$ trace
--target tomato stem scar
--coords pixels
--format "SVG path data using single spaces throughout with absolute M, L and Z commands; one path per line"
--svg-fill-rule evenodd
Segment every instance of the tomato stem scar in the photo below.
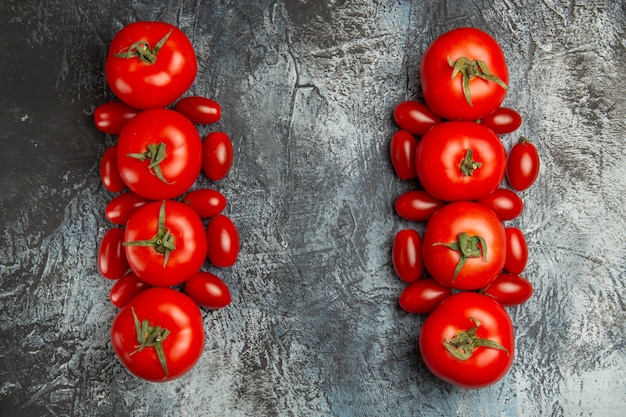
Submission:
M 144 320 L 140 322 L 135 312 L 133 307 L 131 307 L 136 333 L 137 341 L 139 345 L 135 346 L 135 350 L 129 354 L 130 356 L 141 351 L 145 348 L 152 347 L 156 350 L 157 356 L 162 367 L 165 373 L 164 380 L 169 376 L 166 358 L 163 349 L 162 343 L 167 338 L 170 333 L 168 329 L 157 326 L 151 326 L 148 320 Z
M 115 57 L 127 59 L 131 59 L 136 57 L 142 62 L 146 64 L 151 65 L 155 63 L 157 58 L 157 54 L 164 45 L 174 29 L 171 29 L 155 46 L 152 50 L 149 44 L 146 40 L 140 40 L 134 43 L 130 47 L 122 49 L 122 50 L 114 55 Z
M 508 91 L 508 86 L 498 77 L 490 71 L 486 63 L 481 60 L 472 60 L 466 57 L 460 57 L 455 61 L 448 57 L 448 63 L 453 69 L 451 78 L 455 77 L 460 73 L 462 76 L 462 85 L 465 98 L 469 106 L 472 107 L 473 105 L 470 92 L 470 80 L 475 77 L 494 82 L 504 89 Z
M 505 351 L 508 353 L 507 349 L 499 343 L 492 340 L 478 337 L 476 335 L 477 330 L 481 324 L 480 321 L 472 317 L 469 318 L 474 322 L 475 326 L 467 330 L 460 331 L 452 338 L 446 338 L 443 343 L 443 345 L 449 353 L 457 359 L 462 360 L 466 360 L 470 358 L 475 350 L 479 347 L 491 348 Z
M 124 246 L 138 246 L 153 247 L 156 252 L 164 255 L 163 267 L 165 268 L 169 259 L 171 251 L 176 250 L 175 240 L 175 236 L 172 235 L 170 230 L 165 227 L 165 201 L 163 201 L 160 208 L 157 230 L 157 234 L 152 239 L 126 242 L 121 243 Z
M 445 243 L 439 242 L 433 243 L 433 246 L 444 246 L 460 253 L 460 258 L 453 274 L 452 282 L 454 282 L 466 261 L 472 257 L 482 257 L 485 262 L 487 261 L 487 246 L 483 237 L 479 236 L 470 236 L 467 232 L 463 232 L 458 235 L 458 240 L 450 243 Z

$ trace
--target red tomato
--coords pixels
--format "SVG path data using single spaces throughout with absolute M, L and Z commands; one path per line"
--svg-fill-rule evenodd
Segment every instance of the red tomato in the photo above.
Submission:
M 400 179 L 405 180 L 410 180 L 416 178 L 417 175 L 415 167 L 415 154 L 417 147 L 417 141 L 413 135 L 407 131 L 399 130 L 393 136 L 390 142 L 390 156 L 393 168 Z
M 483 197 L 489 194 L 499 186 L 504 176 L 506 165 L 506 155 L 504 147 L 498 137 L 488 128 L 472 122 L 462 122 L 457 121 L 440 123 L 429 130 L 419 141 L 415 161 L 418 177 L 424 189 L 435 198 L 446 201 L 475 200 Z
M 184 292 L 188 295 L 200 306 L 211 309 L 218 309 L 223 308 L 230 304 L 231 300 L 231 295 L 228 287 L 225 282 L 215 275 L 208 272 L 199 272 L 186 281 L 184 287 Z
M 419 338 L 419 346 L 422 358 L 433 374 L 447 382 L 465 388 L 481 388 L 494 384 L 506 375 L 512 364 L 514 356 L 514 332 L 512 322 L 507 312 L 499 303 L 487 296 L 471 292 L 461 292 L 446 298 L 424 321 Z
M 124 234 L 124 230 L 120 228 L 111 228 L 103 237 L 98 253 L 97 262 L 100 273 L 106 278 L 111 279 L 118 279 L 124 275 L 129 269 L 129 264 L 122 245 Z
M 405 229 L 399 231 L 394 238 L 392 249 L 392 263 L 395 271 L 399 278 L 406 282 L 412 282 L 418 280 L 422 275 L 424 271 L 424 265 L 422 257 L 422 238 L 416 230 L 410 229 Z
M 182 99 L 176 103 L 175 110 L 187 117 L 193 124 L 212 124 L 217 122 L 221 116 L 221 107 L 217 102 L 208 98 L 196 96 L 190 96 Z
M 181 376 L 191 370 L 200 357 L 204 347 L 205 335 L 201 312 L 193 300 L 183 293 L 170 288 L 150 288 L 136 295 L 114 318 L 111 329 L 111 339 L 113 348 L 121 362 L 133 375 L 149 381 L 160 382 L 172 380 Z
M 212 218 L 209 222 L 207 228 L 208 257 L 211 264 L 217 267 L 229 267 L 235 264 L 240 248 L 240 241 L 237 229 L 231 219 L 224 215 L 220 214 Z
M 519 216 L 522 212 L 524 207 L 523 202 L 519 196 L 514 192 L 510 190 L 502 188 L 498 188 L 488 195 L 477 200 L 477 202 L 492 210 L 502 221 L 511 220 Z
M 513 274 L 503 273 L 498 276 L 488 287 L 481 291 L 484 294 L 491 297 L 504 306 L 512 306 L 521 304 L 525 302 L 531 297 L 533 290 L 532 284 L 524 278 Z
M 146 283 L 141 280 L 131 271 L 126 274 L 116 281 L 110 292 L 110 300 L 114 306 L 121 308 L 125 307 L 136 295 L 145 290 L 152 287 L 151 285 Z
M 491 129 L 497 134 L 505 134 L 512 133 L 520 127 L 522 123 L 522 118 L 520 114 L 512 108 L 500 107 L 478 121 L 483 125 Z
M 474 290 L 486 287 L 501 271 L 505 263 L 506 247 L 505 231 L 501 222 L 492 211 L 477 203 L 471 202 L 455 202 L 447 205 L 438 210 L 429 220 L 426 226 L 423 237 L 423 256 L 425 267 L 432 277 L 441 283 L 455 289 Z
M 394 110 L 394 120 L 400 128 L 420 137 L 433 126 L 441 122 L 441 119 L 425 105 L 422 103 L 414 101 L 405 101 L 398 104 Z
M 118 135 L 126 122 L 138 114 L 140 110 L 134 108 L 121 101 L 110 101 L 97 107 L 94 112 L 94 121 L 97 128 L 103 132 L 113 135 Z
M 538 152 L 535 146 L 525 138 L 521 138 L 512 148 L 509 153 L 506 164 L 506 173 L 507 179 L 512 188 L 518 191 L 523 191 L 529 188 L 535 181 L 538 176 L 540 168 L 540 161 Z
M 520 274 L 525 269 L 528 259 L 528 250 L 527 243 L 522 231 L 520 229 L 513 227 L 505 227 L 506 243 L 506 254 L 504 266 L 504 270 L 514 274 Z
M 488 115 L 498 108 L 505 98 L 508 88 L 508 70 L 504 55 L 497 41 L 488 34 L 476 28 L 458 28 L 441 35 L 428 47 L 423 56 L 420 67 L 420 79 L 425 102 L 432 111 L 444 119 L 455 120 L 468 120 L 475 121 Z
M 396 213 L 405 220 L 414 221 L 427 221 L 439 208 L 443 207 L 446 203 L 433 197 L 424 190 L 411 190 L 401 195 L 396 199 L 395 206 Z
M 197 190 L 191 191 L 184 196 L 182 201 L 190 207 L 202 218 L 211 218 L 221 213 L 226 206 L 227 202 L 225 196 L 218 191 L 211 189 L 199 189 Z
M 133 118 L 125 125 L 119 137 L 117 158 L 120 175 L 131 190 L 137 194 L 146 198 L 156 200 L 173 198 L 186 192 L 196 180 L 201 170 L 202 162 L 202 144 L 200 136 L 194 125 L 185 117 L 176 111 L 165 109 L 153 109 L 144 111 Z
M 124 244 L 128 261 L 132 270 L 141 280 L 156 286 L 173 286 L 181 283 L 199 271 L 206 257 L 207 245 L 203 223 L 197 214 L 184 203 L 168 200 L 149 203 L 135 210 L 128 220 L 125 228 Z
M 232 143 L 228 135 L 223 132 L 212 132 L 204 139 L 202 150 L 202 170 L 209 179 L 216 181 L 225 177 L 228 173 L 232 165 L 234 152 Z
M 433 311 L 445 298 L 449 297 L 452 293 L 450 288 L 439 283 L 431 278 L 422 278 L 405 287 L 399 298 L 399 304 L 406 312 L 417 314 L 427 314 Z
M 172 103 L 188 89 L 195 79 L 197 71 L 197 63 L 193 46 L 187 37 L 181 30 L 170 24 L 162 22 L 136 22 L 123 27 L 112 39 L 105 65 L 105 77 L 108 84 L 117 97 L 131 106 L 140 109 L 164 107 Z
M 126 192 L 118 195 L 109 202 L 105 208 L 105 217 L 114 224 L 125 225 L 128 219 L 135 209 L 147 203 L 152 201 L 152 200 L 139 196 L 130 190 Z
M 119 173 L 117 162 L 117 146 L 115 145 L 106 149 L 102 157 L 100 165 L 100 176 L 103 184 L 106 189 L 112 192 L 122 192 L 126 187 L 126 185 Z

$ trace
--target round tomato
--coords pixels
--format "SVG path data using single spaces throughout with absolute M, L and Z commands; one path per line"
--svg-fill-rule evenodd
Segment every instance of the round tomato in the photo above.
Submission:
M 113 348 L 121 362 L 132 374 L 143 379 L 154 382 L 162 382 L 172 380 L 185 374 L 196 364 L 204 348 L 205 335 L 201 312 L 193 300 L 185 294 L 170 288 L 150 288 L 136 295 L 114 318 L 111 329 L 111 339 Z
M 97 128 L 102 131 L 112 135 L 119 135 L 124 124 L 129 120 L 138 114 L 140 110 L 134 108 L 121 101 L 112 101 L 103 104 L 97 107 L 94 112 L 94 121 Z
M 528 249 L 526 240 L 523 233 L 520 229 L 513 227 L 505 227 L 506 243 L 506 254 L 504 266 L 504 270 L 514 274 L 520 274 L 525 269 L 528 259 Z
M 398 104 L 394 110 L 394 119 L 396 123 L 400 128 L 420 137 L 433 126 L 441 122 L 441 119 L 425 105 L 422 103 L 414 101 L 405 101 Z
M 498 188 L 488 195 L 477 200 L 477 202 L 489 208 L 503 221 L 511 220 L 519 216 L 522 212 L 524 207 L 523 202 L 519 196 L 513 191 L 503 188 Z
M 187 191 L 197 179 L 202 167 L 202 144 L 200 136 L 194 125 L 185 117 L 176 111 L 165 109 L 154 109 L 144 111 L 133 118 L 123 128 L 118 141 L 117 162 L 120 175 L 129 188 L 137 194 L 146 198 L 156 200 L 173 198 Z
M 499 138 L 488 128 L 472 122 L 453 121 L 441 123 L 430 129 L 418 143 L 415 162 L 419 180 L 425 190 L 435 198 L 446 201 L 475 200 L 488 195 L 500 185 L 504 176 L 506 165 L 506 152 Z
M 124 245 L 128 261 L 132 270 L 141 280 L 156 286 L 173 286 L 181 283 L 196 273 L 200 268 L 206 259 L 207 243 L 203 224 L 200 218 L 193 210 L 183 203 L 168 200 L 149 203 L 135 210 L 128 220 L 125 228 Z
M 185 34 L 175 26 L 162 22 L 136 22 L 123 27 L 114 37 L 111 42 L 105 65 L 105 77 L 109 86 L 116 96 L 129 105 L 138 109 L 143 109 L 164 107 L 172 103 L 188 89 L 195 79 L 197 71 L 197 63 L 193 46 Z
M 399 298 L 399 304 L 406 312 L 417 314 L 427 314 L 433 311 L 445 298 L 449 297 L 452 293 L 450 288 L 439 283 L 431 278 L 422 278 L 406 286 Z
M 406 282 L 412 282 L 418 280 L 422 275 L 424 270 L 424 266 L 422 258 L 422 238 L 416 230 L 410 229 L 405 229 L 399 231 L 394 238 L 392 249 L 392 263 L 395 271 L 399 278 Z
M 145 290 L 152 287 L 152 285 L 146 283 L 139 279 L 136 274 L 130 271 L 115 282 L 110 291 L 110 300 L 114 306 L 121 308 L 125 307 L 136 295 Z
M 512 133 L 520 127 L 522 123 L 522 118 L 520 114 L 512 108 L 500 107 L 478 121 L 483 125 L 491 129 L 497 134 L 505 134 Z
M 221 116 L 221 107 L 217 102 L 208 98 L 196 96 L 190 96 L 182 99 L 176 103 L 175 110 L 187 117 L 193 124 L 212 124 L 217 122 Z
M 512 306 L 521 304 L 525 302 L 531 297 L 533 290 L 532 284 L 524 278 L 514 274 L 502 273 L 495 280 L 490 283 L 488 287 L 482 290 L 481 293 L 491 297 L 504 306 Z
M 111 228 L 104 236 L 101 242 L 98 253 L 97 262 L 100 273 L 106 278 L 111 279 L 118 279 L 124 275 L 129 269 L 129 264 L 126 255 L 122 246 L 124 235 L 124 230 L 120 228 Z
M 424 321 L 419 338 L 419 346 L 422 358 L 433 374 L 445 381 L 464 388 L 482 388 L 493 384 L 505 376 L 512 364 L 514 356 L 514 332 L 512 322 L 507 312 L 499 303 L 487 296 L 471 292 L 463 292 L 447 297 Z
M 438 210 L 429 220 L 426 226 L 423 237 L 423 256 L 425 267 L 432 277 L 441 283 L 455 289 L 470 290 L 476 290 L 486 287 L 501 271 L 505 263 L 506 249 L 505 231 L 501 222 L 493 212 L 480 204 L 472 202 L 455 202 L 447 205 Z
M 117 157 L 117 146 L 113 145 L 105 150 L 100 163 L 100 177 L 104 186 L 108 191 L 115 192 L 121 192 L 127 187 L 126 184 L 120 175 L 118 168 Z
M 224 215 L 220 214 L 212 218 L 208 223 L 206 232 L 208 247 L 207 253 L 209 261 L 216 267 L 229 267 L 235 264 L 240 248 L 240 241 L 237 229 L 231 219 Z
M 414 179 L 417 175 L 415 167 L 415 154 L 417 147 L 417 141 L 413 135 L 407 131 L 399 130 L 392 137 L 390 144 L 390 158 L 394 169 L 399 178 L 403 180 L 409 180 Z
M 232 165 L 234 152 L 232 143 L 228 135 L 223 132 L 213 132 L 208 134 L 203 143 L 202 152 L 202 170 L 209 179 L 216 181 L 225 177 L 228 173 Z
M 476 120 L 485 117 L 498 108 L 505 98 L 508 88 L 508 70 L 503 52 L 495 39 L 485 32 L 475 28 L 458 28 L 439 36 L 426 50 L 421 61 L 420 70 L 420 79 L 425 102 L 432 111 L 444 119 L 453 120 Z
M 182 202 L 186 204 L 194 210 L 202 218 L 211 218 L 221 213 L 226 206 L 227 202 L 225 196 L 218 191 L 211 189 L 200 189 L 192 191 L 184 195 Z
M 518 191 L 523 191 L 529 188 L 535 181 L 538 176 L 540 168 L 540 161 L 538 152 L 535 146 L 525 138 L 521 138 L 512 148 L 509 153 L 506 164 L 506 173 L 507 179 L 512 188 Z
M 131 191 L 127 191 L 114 197 L 107 205 L 105 208 L 105 217 L 114 224 L 125 225 L 128 219 L 135 209 L 144 205 L 152 200 L 140 196 Z
M 228 287 L 225 282 L 212 273 L 200 271 L 185 282 L 184 288 L 184 292 L 188 295 L 200 306 L 211 309 L 218 309 L 223 308 L 230 304 L 231 300 L 231 295 Z
M 414 221 L 426 221 L 440 208 L 444 206 L 446 202 L 436 199 L 424 190 L 411 190 L 399 196 L 395 202 L 395 209 L 397 214 L 405 220 Z

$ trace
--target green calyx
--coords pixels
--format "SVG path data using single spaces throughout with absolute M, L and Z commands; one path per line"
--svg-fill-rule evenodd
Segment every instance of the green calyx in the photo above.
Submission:
M 492 340 L 477 337 L 476 334 L 477 330 L 481 324 L 480 321 L 474 318 L 469 318 L 474 322 L 475 326 L 467 330 L 460 331 L 452 338 L 446 338 L 443 343 L 443 345 L 448 352 L 458 360 L 466 360 L 470 358 L 475 350 L 479 347 L 483 347 L 501 350 L 508 352 L 506 348 L 500 344 Z
M 166 144 L 162 142 L 155 144 L 149 144 L 146 151 L 142 153 L 128 153 L 126 156 L 140 160 L 140 161 L 149 160 L 148 168 L 152 174 L 156 176 L 158 179 L 167 184 L 172 184 L 164 178 L 160 165 L 165 159 L 167 155 L 166 152 Z
M 127 59 L 137 58 L 142 62 L 146 64 L 151 65 L 155 63 L 157 59 L 157 55 L 159 51 L 164 45 L 174 29 L 171 29 L 152 49 L 146 40 L 141 40 L 134 43 L 129 47 L 122 50 L 114 55 L 115 57 Z
M 453 69 L 451 78 L 456 77 L 459 72 L 462 76 L 462 85 L 465 98 L 469 106 L 473 106 L 470 91 L 470 80 L 475 77 L 494 82 L 508 92 L 508 87 L 501 79 L 491 72 L 484 61 L 480 60 L 472 60 L 466 57 L 461 57 L 454 61 L 448 57 L 448 63 Z
M 459 164 L 459 168 L 464 176 L 472 176 L 474 171 L 482 166 L 482 162 L 478 162 L 473 159 L 473 151 L 470 149 L 468 149 L 464 157 Z
M 482 257 L 485 262 L 487 261 L 487 246 L 485 240 L 480 236 L 471 236 L 465 232 L 463 232 L 458 235 L 458 240 L 451 243 L 445 243 L 437 242 L 432 245 L 435 246 L 444 246 L 460 253 L 460 258 L 453 274 L 452 282 L 454 282 L 461 270 L 467 259 L 474 257 Z
M 165 268 L 170 257 L 170 253 L 176 249 L 175 242 L 175 237 L 172 235 L 170 230 L 165 227 L 165 202 L 164 200 L 160 208 L 157 230 L 157 234 L 152 238 L 153 239 L 127 242 L 122 243 L 123 246 L 137 246 L 152 247 L 157 252 L 164 255 L 163 267 Z
M 164 379 L 166 379 L 169 375 L 166 358 L 164 352 L 162 344 L 170 333 L 168 329 L 163 328 L 159 326 L 152 326 L 147 319 L 140 322 L 135 312 L 133 307 L 131 307 L 136 331 L 136 335 L 138 344 L 135 350 L 129 354 L 132 355 L 137 353 L 148 347 L 153 347 L 157 354 L 158 359 L 165 373 Z

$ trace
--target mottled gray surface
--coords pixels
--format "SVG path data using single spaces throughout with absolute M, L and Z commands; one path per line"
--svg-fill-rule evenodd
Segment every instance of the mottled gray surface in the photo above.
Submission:
M 0 214 L 0 416 L 484 416 L 619 416 L 626 405 L 625 285 L 626 265 L 625 223 L 626 15 L 622 1 L 416 1 L 400 0 L 164 1 L 134 0 L 64 1 L 4 0 L 0 6 L 1 93 Z M 419 358 L 415 342 L 423 317 L 403 313 L 396 301 L 403 285 L 394 275 L 390 261 L 391 238 L 406 225 L 393 213 L 393 199 L 413 185 L 395 178 L 388 156 L 388 144 L 395 127 L 391 117 L 394 104 L 420 95 L 416 72 L 423 49 L 440 33 L 466 24 L 489 30 L 502 45 L 511 70 L 511 90 L 504 104 L 517 109 L 525 119 L 519 133 L 502 137 L 508 149 L 521 133 L 535 141 L 544 164 L 537 185 L 522 194 L 527 209 L 513 224 L 526 231 L 531 256 L 526 275 L 536 287 L 529 303 L 509 309 L 516 327 L 518 350 L 512 370 L 500 383 L 480 391 L 459 390 L 433 378 Z M 219 272 L 232 288 L 233 304 L 221 311 L 203 313 L 209 342 L 197 366 L 185 377 L 167 384 L 148 384 L 129 375 L 116 360 L 107 335 L 116 310 L 107 300 L 111 283 L 98 276 L 95 260 L 98 242 L 109 226 L 102 213 L 111 196 L 98 182 L 98 159 L 113 140 L 92 127 L 93 108 L 111 98 L 102 74 L 108 42 L 122 25 L 137 19 L 165 20 L 178 25 L 190 36 L 199 56 L 199 75 L 192 92 L 214 98 L 223 105 L 223 119 L 212 129 L 230 132 L 237 158 L 230 177 L 214 185 L 229 198 L 228 213 L 238 225 L 244 245 L 236 267 Z

